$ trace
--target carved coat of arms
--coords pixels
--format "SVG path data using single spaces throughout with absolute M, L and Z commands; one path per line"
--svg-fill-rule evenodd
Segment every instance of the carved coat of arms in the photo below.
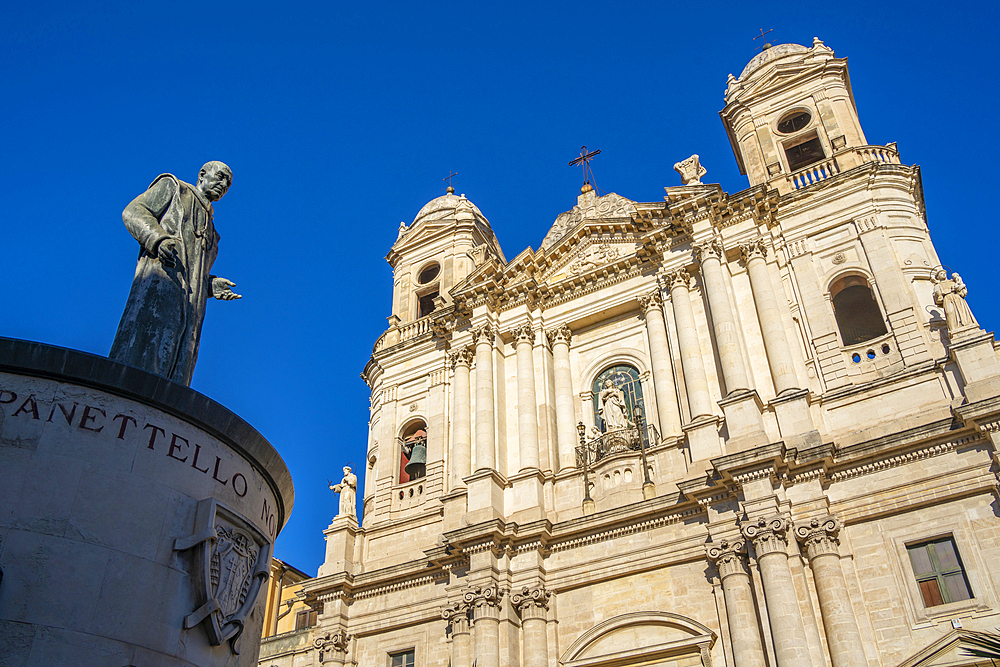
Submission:
M 192 575 L 199 607 L 184 618 L 184 629 L 190 629 L 203 623 L 211 645 L 219 645 L 229 640 L 232 652 L 237 655 L 236 643 L 244 628 L 245 620 L 258 596 L 262 584 L 269 577 L 271 545 L 268 539 L 248 521 L 221 505 L 214 498 L 200 501 L 197 509 L 195 531 L 191 536 L 175 540 L 174 551 L 193 550 Z

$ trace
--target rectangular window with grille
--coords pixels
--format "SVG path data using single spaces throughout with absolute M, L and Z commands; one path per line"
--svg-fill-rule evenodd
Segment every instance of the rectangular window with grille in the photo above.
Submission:
M 926 608 L 973 598 L 972 593 L 954 541 L 952 537 L 946 537 L 929 541 L 908 545 L 907 549 L 912 567 Z
M 390 654 L 389 659 L 390 657 L 389 667 L 414 667 L 415 661 L 415 652 L 412 648 L 411 650 Z

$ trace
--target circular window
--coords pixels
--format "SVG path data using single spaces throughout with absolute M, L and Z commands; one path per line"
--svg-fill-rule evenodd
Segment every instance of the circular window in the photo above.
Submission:
M 876 354 L 873 349 L 869 349 L 866 354 L 867 358 L 871 360 L 875 359 L 876 355 Z
M 777 128 L 779 132 L 786 134 L 793 133 L 806 127 L 809 123 L 811 119 L 811 114 L 807 111 L 796 111 L 788 115 L 779 121 Z
M 883 344 L 881 348 L 883 354 L 889 354 L 890 352 L 890 346 L 887 344 Z
M 422 269 L 418 276 L 418 284 L 427 284 L 436 278 L 440 271 L 440 267 L 436 262 Z
M 853 355 L 852 353 L 852 361 L 855 363 L 860 363 L 861 359 L 861 357 L 858 353 L 854 353 Z

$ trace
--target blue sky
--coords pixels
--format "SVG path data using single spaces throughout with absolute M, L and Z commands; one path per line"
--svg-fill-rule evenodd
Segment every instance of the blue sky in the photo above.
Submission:
M 997 3 L 683 3 L 576 3 L 545 4 L 293 3 L 7 3 L 0 13 L 2 177 L 0 334 L 107 354 L 135 271 L 136 244 L 121 224 L 121 209 L 163 171 L 192 182 L 205 160 L 220 159 L 234 168 L 234 187 L 216 207 L 216 226 L 222 236 L 215 272 L 236 282 L 242 301 L 209 303 L 193 387 L 242 415 L 277 447 L 294 475 L 297 502 L 275 555 L 312 574 L 324 557 L 322 532 L 336 511 L 336 498 L 325 486 L 347 461 L 363 462 L 370 394 L 359 375 L 390 313 L 391 272 L 384 260 L 402 219 L 409 223 L 424 203 L 443 193 L 448 171 L 459 172 L 454 184 L 488 216 L 508 258 L 538 245 L 557 215 L 575 204 L 580 170 L 566 166 L 583 144 L 603 151 L 593 164 L 596 185 L 634 200 L 661 201 L 664 187 L 681 183 L 671 165 L 694 152 L 728 193 L 745 189 L 718 114 L 728 73 L 738 74 L 754 53 L 757 30 L 773 28 L 772 41 L 811 45 L 814 35 L 850 61 L 853 88 L 865 134 L 872 145 L 898 141 L 903 163 L 922 165 L 930 229 L 942 260 L 964 276 L 974 312 L 988 331 L 998 326 L 994 202 L 998 95 L 995 83 Z

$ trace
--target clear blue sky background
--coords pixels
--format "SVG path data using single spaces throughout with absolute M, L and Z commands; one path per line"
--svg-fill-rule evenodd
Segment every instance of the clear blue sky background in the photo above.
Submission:
M 6 3 L 0 14 L 2 177 L 0 181 L 0 334 L 107 354 L 124 305 L 135 266 L 136 244 L 120 222 L 121 209 L 163 171 L 193 182 L 203 161 L 221 159 L 234 168 L 234 186 L 215 209 L 222 241 L 214 272 L 235 281 L 243 301 L 209 303 L 193 387 L 245 417 L 279 449 L 295 480 L 296 504 L 275 555 L 312 574 L 323 560 L 323 530 L 336 512 L 336 498 L 325 486 L 347 461 L 364 462 L 369 392 L 359 375 L 390 313 L 391 272 L 384 260 L 401 220 L 410 221 L 425 202 L 443 193 L 447 172 L 458 171 L 455 185 L 488 216 L 508 258 L 540 242 L 556 216 L 574 205 L 581 174 L 566 164 L 583 144 L 603 151 L 593 164 L 598 187 L 638 201 L 661 201 L 664 187 L 680 184 L 673 163 L 699 152 L 709 181 L 735 193 L 749 184 L 738 171 L 719 116 L 728 72 L 738 74 L 754 53 L 757 30 L 773 28 L 772 41 L 811 45 L 814 35 L 848 59 L 862 125 L 872 145 L 898 141 L 903 163 L 922 165 L 930 228 L 942 260 L 964 276 L 973 310 L 989 331 L 999 323 L 995 199 L 998 140 L 996 68 L 998 3 L 708 3 L 491 3 Z

